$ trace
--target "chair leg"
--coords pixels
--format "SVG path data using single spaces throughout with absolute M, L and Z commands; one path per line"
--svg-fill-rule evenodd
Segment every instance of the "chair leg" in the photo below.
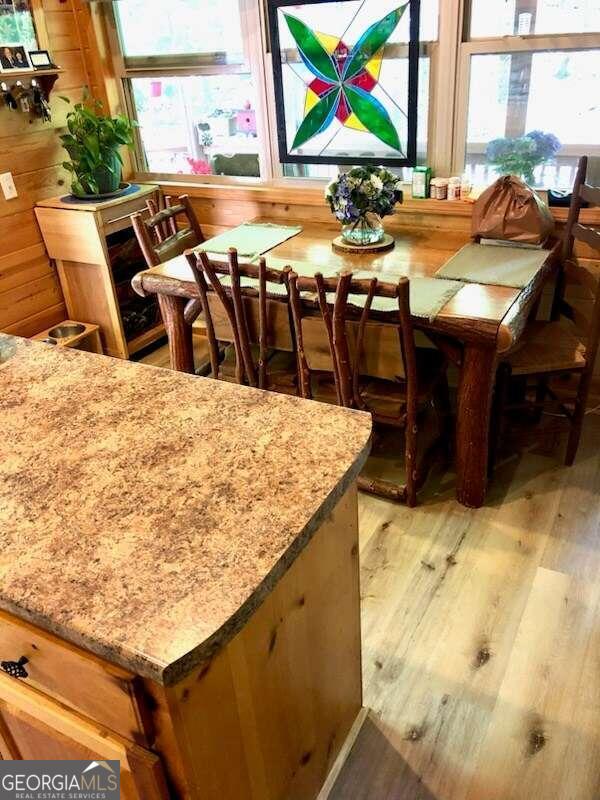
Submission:
M 490 423 L 489 449 L 488 452 L 488 474 L 491 478 L 494 472 L 499 444 L 503 433 L 505 410 L 511 379 L 511 369 L 509 364 L 501 363 L 498 367 L 496 375 L 496 381 Z
M 543 404 L 547 393 L 548 379 L 545 377 L 540 377 L 538 381 L 536 389 L 534 417 L 534 422 L 539 423 L 541 419 L 543 411 Z
M 572 419 L 571 420 L 571 428 L 568 440 L 565 462 L 566 466 L 571 466 L 574 462 L 578 448 L 585 415 L 591 379 L 591 369 L 581 377 L 578 390 Z
M 444 372 L 433 392 L 433 405 L 437 417 L 439 434 L 445 457 L 450 460 L 452 453 L 453 438 L 452 421 L 452 414 L 447 376 Z
M 415 507 L 417 500 L 417 483 L 418 479 L 417 460 L 417 442 L 418 424 L 415 413 L 414 419 L 408 419 L 405 431 L 405 457 L 406 479 L 406 491 L 405 500 L 408 507 Z

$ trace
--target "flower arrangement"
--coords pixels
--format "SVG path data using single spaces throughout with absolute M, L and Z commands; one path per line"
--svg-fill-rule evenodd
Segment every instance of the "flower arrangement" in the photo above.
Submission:
M 342 174 L 328 185 L 325 192 L 325 197 L 335 217 L 343 225 L 342 236 L 348 241 L 361 245 L 371 244 L 380 240 L 384 236 L 380 218 L 393 213 L 395 205 L 403 199 L 400 180 L 388 170 L 382 167 L 367 166 L 354 168 Z
M 538 130 L 534 130 L 524 136 L 516 138 L 501 138 L 491 141 L 486 148 L 486 156 L 488 161 L 501 172 L 507 174 L 513 174 L 523 178 L 529 185 L 534 182 L 534 171 L 536 167 L 552 159 L 561 148 L 561 144 L 555 135 Z

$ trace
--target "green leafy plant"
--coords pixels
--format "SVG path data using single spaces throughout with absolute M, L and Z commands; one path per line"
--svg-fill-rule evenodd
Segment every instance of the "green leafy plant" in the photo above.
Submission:
M 522 178 L 529 184 L 534 184 L 534 171 L 536 167 L 552 159 L 561 148 L 561 143 L 553 134 L 535 130 L 521 137 L 495 139 L 488 144 L 486 151 L 487 160 L 502 173 L 515 175 Z
M 71 160 L 63 162 L 63 167 L 72 174 L 71 191 L 77 196 L 106 194 L 115 191 L 119 188 L 123 163 L 120 150 L 123 146 L 133 147 L 133 132 L 137 124 L 121 114 L 115 117 L 104 116 L 101 112 L 103 107 L 101 101 L 96 101 L 92 106 L 82 103 L 75 104 L 66 119 L 68 132 L 60 136 L 61 141 Z M 69 103 L 68 98 L 61 98 Z

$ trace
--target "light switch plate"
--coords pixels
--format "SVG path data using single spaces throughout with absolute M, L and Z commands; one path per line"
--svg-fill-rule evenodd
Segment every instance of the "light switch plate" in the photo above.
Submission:
M 14 182 L 13 177 L 11 171 L 6 173 L 0 174 L 0 185 L 2 189 L 4 196 L 6 200 L 10 200 L 18 197 L 17 189 Z

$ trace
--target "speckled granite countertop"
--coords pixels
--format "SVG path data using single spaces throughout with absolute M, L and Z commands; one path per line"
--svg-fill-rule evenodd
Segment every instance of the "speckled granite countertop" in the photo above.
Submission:
M 0 335 L 0 607 L 128 669 L 162 683 L 173 683 L 220 647 L 241 628 L 356 477 L 368 454 L 371 426 L 369 415 L 172 372 Z

